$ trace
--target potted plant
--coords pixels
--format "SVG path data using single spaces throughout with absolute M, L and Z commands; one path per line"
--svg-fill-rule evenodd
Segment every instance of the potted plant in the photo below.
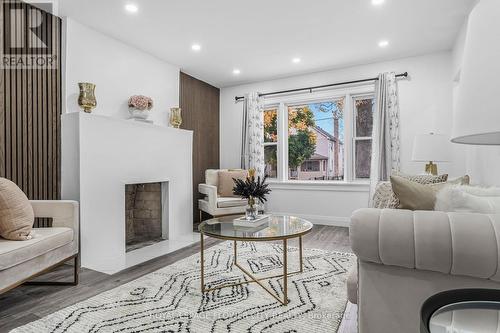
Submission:
M 129 112 L 132 118 L 146 120 L 149 116 L 149 112 L 153 106 L 153 100 L 149 97 L 141 95 L 134 95 L 129 98 L 128 102 Z
M 262 180 L 259 175 L 256 180 L 255 175 L 255 169 L 250 169 L 247 176 L 245 180 L 232 178 L 235 184 L 233 188 L 233 194 L 241 197 L 247 200 L 248 204 L 246 210 L 246 220 L 255 220 L 258 215 L 257 200 L 262 204 L 267 201 L 266 197 L 271 191 L 266 183 L 267 175 Z

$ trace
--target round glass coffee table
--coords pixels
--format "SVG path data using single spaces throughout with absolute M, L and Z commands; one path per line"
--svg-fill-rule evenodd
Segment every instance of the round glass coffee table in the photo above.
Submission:
M 216 218 L 204 221 L 199 225 L 199 229 L 201 237 L 200 243 L 201 265 L 201 289 L 202 293 L 237 285 L 252 283 L 256 283 L 283 305 L 288 305 L 287 282 L 288 277 L 294 274 L 303 272 L 303 255 L 302 236 L 310 232 L 313 226 L 311 222 L 305 220 L 297 217 L 282 215 L 271 215 L 268 219 L 267 223 L 259 227 L 252 228 L 233 226 L 233 220 L 239 216 L 228 216 Z M 204 280 L 204 236 L 225 240 L 233 241 L 234 266 L 238 267 L 242 272 L 250 278 L 250 281 L 223 285 L 212 288 L 206 288 Z M 237 260 L 237 241 L 282 241 L 283 247 L 283 273 L 276 275 L 264 277 L 256 277 L 246 269 L 239 264 Z M 288 272 L 287 249 L 287 245 L 288 239 L 298 238 L 299 242 L 299 270 L 295 272 Z M 273 278 L 279 278 L 283 277 L 283 300 L 278 296 L 265 285 L 261 281 Z

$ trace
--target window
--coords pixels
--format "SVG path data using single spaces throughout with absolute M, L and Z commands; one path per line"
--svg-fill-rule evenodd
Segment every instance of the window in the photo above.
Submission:
M 269 177 L 281 180 L 300 181 L 350 181 L 358 179 L 365 179 L 370 177 L 374 101 L 373 92 L 373 85 L 346 89 L 291 96 L 282 96 L 266 99 L 267 104 L 264 113 L 264 124 L 265 172 Z
M 288 106 L 288 155 L 289 179 L 306 180 L 343 180 L 344 176 L 343 174 L 344 164 L 343 157 L 344 123 L 343 118 L 344 98 L 300 105 L 292 105 Z M 326 163 L 326 167 L 320 170 L 320 161 Z M 301 164 L 301 168 L 296 168 Z
M 354 98 L 355 128 L 354 138 L 355 160 L 354 166 L 355 172 L 355 178 L 361 179 L 366 178 L 370 178 L 372 141 L 373 119 L 373 107 L 374 101 L 373 97 L 361 97 L 357 98 Z
M 265 168 L 265 174 L 270 178 L 277 178 L 277 152 L 278 138 L 277 123 L 278 107 L 272 107 L 264 109 L 264 146 Z
M 309 160 L 304 162 L 303 162 L 301 166 L 301 171 L 308 172 L 306 171 L 313 172 L 319 172 L 320 170 L 320 161 L 313 161 Z

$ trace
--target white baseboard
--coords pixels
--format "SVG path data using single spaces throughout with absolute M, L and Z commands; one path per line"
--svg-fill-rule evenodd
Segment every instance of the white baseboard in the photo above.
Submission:
M 318 215 L 298 214 L 282 212 L 269 212 L 278 215 L 289 215 L 299 217 L 307 220 L 311 222 L 316 225 L 338 226 L 341 227 L 349 227 L 350 217 L 324 216 Z

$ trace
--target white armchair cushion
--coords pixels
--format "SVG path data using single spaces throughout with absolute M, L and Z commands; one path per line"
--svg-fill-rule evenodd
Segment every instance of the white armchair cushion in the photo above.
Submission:
M 243 199 L 235 197 L 218 197 L 217 200 L 217 207 L 220 208 L 237 207 L 242 206 L 246 206 L 247 202 L 245 199 Z
M 56 227 L 52 228 L 34 228 L 33 233 L 34 235 L 32 239 L 25 241 L 12 241 L 0 238 L 0 271 L 4 270 L 27 261 L 70 243 L 73 241 L 74 236 L 73 229 L 65 227 Z

